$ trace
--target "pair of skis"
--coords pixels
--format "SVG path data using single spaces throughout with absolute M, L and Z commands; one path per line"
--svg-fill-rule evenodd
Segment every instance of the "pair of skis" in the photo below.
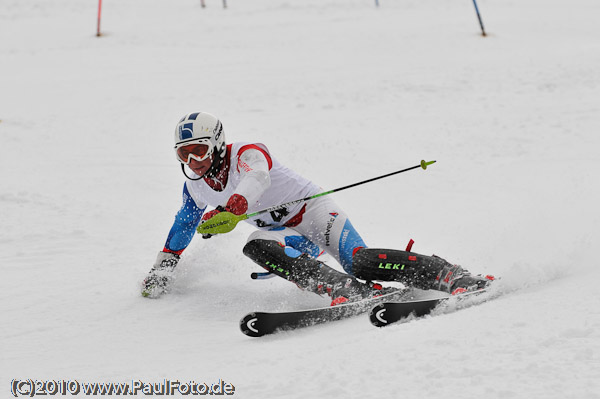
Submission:
M 426 299 L 414 299 L 414 292 L 411 288 L 392 292 L 371 299 L 334 306 L 287 312 L 254 312 L 248 314 L 240 320 L 240 329 L 246 335 L 252 337 L 259 337 L 281 331 L 292 330 L 344 319 L 360 315 L 368 312 L 371 323 L 375 326 L 382 327 L 404 320 L 413 314 L 418 317 L 429 314 L 435 309 L 447 302 L 454 301 L 458 303 L 463 302 L 466 298 L 482 294 L 487 290 L 482 290 L 451 296 L 444 296 Z

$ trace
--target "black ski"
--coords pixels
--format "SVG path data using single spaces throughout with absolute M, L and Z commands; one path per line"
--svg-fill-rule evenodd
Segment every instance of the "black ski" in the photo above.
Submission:
M 240 324 L 240 328 L 243 333 L 251 337 L 259 337 L 274 333 L 280 330 L 291 330 L 343 319 L 359 315 L 367 312 L 376 304 L 388 300 L 401 300 L 405 295 L 409 294 L 411 290 L 398 290 L 375 298 L 333 306 L 304 310 L 285 312 L 256 312 L 250 313 L 241 319 Z
M 463 301 L 467 298 L 480 295 L 488 291 L 485 289 L 476 291 L 463 293 L 459 295 L 428 299 L 401 301 L 396 302 L 392 301 L 388 301 L 380 303 L 375 306 L 370 310 L 369 315 L 370 320 L 373 325 L 379 327 L 383 327 L 403 320 L 414 314 L 417 318 L 429 314 L 440 305 L 451 301 L 456 304 L 456 310 L 465 307 Z

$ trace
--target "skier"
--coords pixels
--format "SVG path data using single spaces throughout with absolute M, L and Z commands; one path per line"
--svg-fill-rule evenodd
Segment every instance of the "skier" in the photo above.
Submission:
M 319 294 L 329 294 L 333 305 L 374 297 L 393 290 L 361 279 L 395 280 L 424 289 L 434 288 L 452 293 L 481 288 L 487 284 L 487 280 L 470 274 L 440 258 L 424 256 L 405 251 L 368 249 L 343 210 L 328 197 L 319 197 L 310 201 L 285 207 L 246 219 L 258 229 L 250 235 L 243 249 L 243 253 L 266 270 L 292 282 L 302 289 Z M 186 115 L 177 123 L 175 131 L 175 151 L 186 179 L 183 189 L 183 204 L 176 216 L 164 247 L 143 283 L 142 296 L 155 297 L 167 291 L 180 256 L 191 241 L 198 225 L 225 211 L 238 215 L 250 213 L 323 192 L 318 186 L 278 162 L 263 143 L 226 143 L 222 123 L 215 117 L 207 113 L 195 112 Z M 333 269 L 317 259 L 324 252 L 328 253 L 340 264 L 346 273 Z M 406 263 L 399 272 L 399 262 Z M 205 213 L 209 205 L 216 208 Z

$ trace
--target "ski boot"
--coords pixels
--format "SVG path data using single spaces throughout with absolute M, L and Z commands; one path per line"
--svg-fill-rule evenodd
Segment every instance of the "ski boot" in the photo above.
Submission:
M 294 283 L 301 289 L 321 295 L 327 294 L 332 300 L 331 305 L 334 306 L 344 303 L 357 301 L 382 295 L 396 289 L 390 288 L 384 288 L 378 284 L 366 284 L 347 274 L 338 271 L 302 252 L 273 240 L 255 239 L 248 242 L 243 250 L 244 254 L 262 267 L 273 273 Z
M 484 289 L 488 287 L 494 279 L 494 277 L 490 275 L 485 276 L 477 275 L 473 275 L 468 271 L 457 265 L 452 265 L 448 263 L 438 274 L 433 288 L 441 291 L 445 291 L 453 295 L 476 291 Z
M 159 252 L 155 263 L 147 276 L 142 283 L 142 296 L 152 298 L 156 298 L 164 293 L 168 292 L 168 287 L 174 278 L 174 270 L 179 260 L 179 255 L 173 254 L 174 253 Z
M 495 277 L 491 275 L 482 276 L 480 275 L 471 275 L 468 271 L 464 271 L 463 276 L 455 280 L 453 283 L 450 291 L 451 295 L 455 295 L 467 292 L 482 290 L 488 288 L 495 279 Z
M 345 303 L 360 301 L 366 299 L 376 298 L 377 297 L 397 290 L 396 288 L 388 287 L 383 287 L 379 284 L 375 283 L 363 283 L 353 278 L 354 285 L 349 287 L 342 287 L 332 291 L 329 295 L 332 299 L 331 306 L 339 305 Z

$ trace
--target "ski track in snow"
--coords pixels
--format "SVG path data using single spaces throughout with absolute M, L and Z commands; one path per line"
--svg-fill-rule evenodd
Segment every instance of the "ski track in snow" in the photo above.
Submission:
M 380 8 L 365 0 L 272 0 L 230 1 L 227 11 L 215 0 L 202 9 L 197 1 L 124 0 L 103 3 L 102 38 L 95 37 L 96 3 L 72 0 L 32 1 L 3 0 L 0 10 L 0 204 L 0 315 L 0 397 L 8 397 L 11 379 L 75 379 L 89 382 L 174 379 L 214 382 L 221 378 L 234 385 L 239 398 L 418 398 L 600 398 L 600 269 L 595 255 L 599 225 L 600 29 L 596 21 L 600 6 L 593 0 L 478 1 L 488 36 L 482 39 L 472 6 L 466 0 L 381 2 Z M 154 301 L 140 297 L 139 285 L 163 244 L 181 200 L 182 176 L 171 149 L 173 127 L 182 114 L 202 109 L 222 118 L 228 141 L 263 141 L 278 159 L 328 190 L 436 158 L 436 165 L 334 194 L 370 247 L 404 248 L 411 237 L 418 253 L 439 255 L 474 272 L 498 275 L 500 296 L 481 304 L 379 329 L 372 327 L 365 316 L 254 340 L 239 333 L 238 322 L 243 315 L 254 310 L 285 310 L 327 305 L 328 300 L 299 290 L 283 280 L 250 281 L 249 274 L 258 269 L 240 251 L 252 228 L 244 224 L 225 236 L 193 241 L 183 256 L 171 294 Z

